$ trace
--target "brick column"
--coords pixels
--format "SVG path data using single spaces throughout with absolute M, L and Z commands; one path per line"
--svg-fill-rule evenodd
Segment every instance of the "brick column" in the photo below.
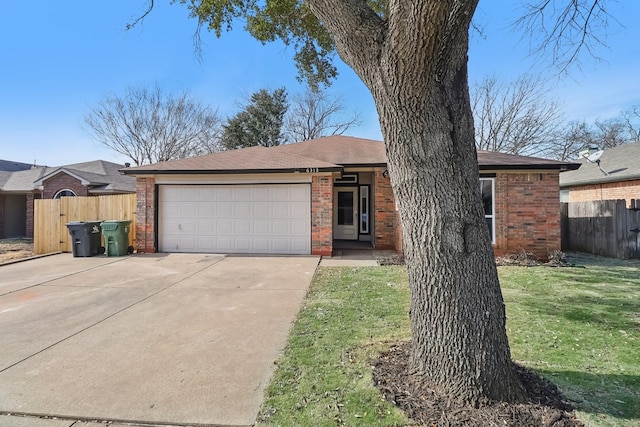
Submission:
M 136 211 L 136 249 L 138 253 L 152 253 L 156 252 L 155 237 L 155 178 L 149 177 L 136 177 L 137 206 Z
M 34 234 L 34 193 L 28 193 L 26 199 L 26 228 L 25 233 L 27 238 L 33 238 Z
M 398 252 L 402 252 L 402 243 L 399 237 L 402 232 L 392 188 L 389 177 L 383 177 L 380 171 L 374 172 L 374 212 L 375 216 L 374 233 L 374 248 L 379 249 L 394 250 Z
M 313 176 L 311 187 L 311 219 L 312 223 L 311 248 L 312 255 L 328 256 L 332 256 L 333 230 L 333 180 L 330 174 L 325 176 Z

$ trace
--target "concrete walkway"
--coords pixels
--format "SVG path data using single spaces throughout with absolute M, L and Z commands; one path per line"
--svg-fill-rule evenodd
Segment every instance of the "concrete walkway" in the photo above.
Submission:
M 396 253 L 388 250 L 358 249 L 335 249 L 331 257 L 322 257 L 319 265 L 323 267 L 357 267 L 378 266 L 377 258 L 384 258 L 392 256 Z
M 318 263 L 318 257 L 231 257 L 192 254 L 150 255 L 146 256 L 74 258 L 68 253 L 0 267 L 0 336 L 3 342 L 0 357 L 0 425 L 10 427 L 92 427 L 133 423 L 148 425 L 213 425 L 248 426 L 254 423 L 267 385 L 275 367 L 274 362 L 285 345 L 290 327 L 301 306 Z

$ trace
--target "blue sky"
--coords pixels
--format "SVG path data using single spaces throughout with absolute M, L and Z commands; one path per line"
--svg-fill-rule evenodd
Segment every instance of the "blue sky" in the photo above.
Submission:
M 83 116 L 106 95 L 122 93 L 127 86 L 151 86 L 156 83 L 166 91 L 190 91 L 193 96 L 215 108 L 225 117 L 236 112 L 240 102 L 253 92 L 262 88 L 286 87 L 291 94 L 304 89 L 295 79 L 296 70 L 292 60 L 293 51 L 279 43 L 263 46 L 242 32 L 240 27 L 217 40 L 213 34 L 203 33 L 203 53 L 201 61 L 194 54 L 193 35 L 197 24 L 182 5 L 170 5 L 168 0 L 157 0 L 155 9 L 139 27 L 126 31 L 124 27 L 145 9 L 146 0 L 113 0 L 106 2 L 80 0 L 48 1 L 0 0 L 0 38 L 2 46 L 0 61 L 0 158 L 28 163 L 57 165 L 101 159 L 122 163 L 128 160 L 93 140 L 83 128 Z M 596 52 L 605 62 L 583 57 L 582 69 L 573 69 L 569 76 L 561 78 L 554 73 L 548 74 L 555 89 L 554 98 L 563 105 L 568 119 L 591 120 L 610 117 L 640 101 L 640 27 L 636 23 L 640 13 L 640 1 L 612 1 L 611 12 L 620 22 L 609 27 L 608 48 L 598 48 Z M 520 12 L 520 2 L 504 0 L 481 0 L 476 16 L 478 24 L 484 27 L 484 38 L 474 35 L 470 48 L 469 72 L 471 81 L 493 74 L 509 80 L 525 72 L 541 72 L 550 70 L 550 64 L 528 57 L 528 42 L 510 28 L 510 24 Z M 353 136 L 381 139 L 375 108 L 369 92 L 349 68 L 340 63 L 340 76 L 329 91 L 341 96 L 362 115 L 363 125 L 348 132 Z

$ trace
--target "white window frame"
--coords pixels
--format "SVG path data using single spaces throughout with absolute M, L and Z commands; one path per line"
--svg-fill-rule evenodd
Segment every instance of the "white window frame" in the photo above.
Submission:
M 369 198 L 369 185 L 361 185 L 359 188 L 359 234 L 370 234 L 370 224 L 371 218 Z M 366 220 L 365 218 L 363 222 L 363 215 L 366 215 Z
M 76 192 L 70 189 L 66 188 L 65 188 L 58 191 L 54 194 L 53 199 L 59 199 L 61 196 L 62 198 L 61 193 L 65 192 L 69 192 L 73 194 L 71 195 L 66 195 L 63 197 L 77 197 L 77 196 Z
M 496 214 L 495 205 L 495 178 L 484 177 L 480 179 L 480 188 L 482 188 L 483 181 L 491 181 L 491 196 L 492 206 L 491 210 L 492 214 L 490 215 L 485 214 L 485 219 L 491 219 L 491 225 L 492 223 L 491 232 L 491 244 L 495 244 L 496 223 L 495 218 Z

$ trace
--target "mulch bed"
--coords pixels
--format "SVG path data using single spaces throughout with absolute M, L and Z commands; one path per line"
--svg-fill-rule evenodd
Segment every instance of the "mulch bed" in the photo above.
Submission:
M 517 372 L 528 393 L 528 403 L 512 404 L 500 402 L 483 405 L 477 408 L 456 402 L 419 383 L 418 378 L 410 373 L 408 365 L 410 348 L 410 342 L 406 342 L 394 346 L 374 363 L 373 380 L 385 399 L 400 408 L 415 422 L 428 427 L 480 426 L 487 427 L 585 427 L 582 423 L 576 419 L 571 407 L 555 385 L 523 367 L 516 365 Z

